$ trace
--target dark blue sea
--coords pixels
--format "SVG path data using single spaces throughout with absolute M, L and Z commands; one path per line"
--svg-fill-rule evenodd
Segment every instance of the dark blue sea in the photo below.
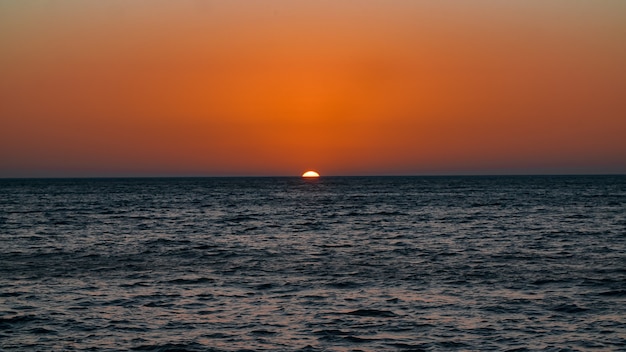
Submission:
M 505 176 L 499 177 L 323 177 L 317 180 L 287 178 L 5 179 L 0 181 L 0 350 L 5 351 L 611 351 L 626 350 L 626 176 Z

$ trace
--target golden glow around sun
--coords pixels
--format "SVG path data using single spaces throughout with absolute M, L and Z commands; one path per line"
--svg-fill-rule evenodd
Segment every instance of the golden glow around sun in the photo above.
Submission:
M 302 174 L 303 179 L 304 178 L 316 178 L 321 176 L 317 173 L 318 172 L 313 171 L 308 171 Z

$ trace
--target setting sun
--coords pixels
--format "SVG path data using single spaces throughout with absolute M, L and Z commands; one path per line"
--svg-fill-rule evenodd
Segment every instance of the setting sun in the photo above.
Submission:
M 303 174 L 302 175 L 303 178 L 316 178 L 320 177 L 319 173 L 318 173 L 314 171 L 308 171 Z

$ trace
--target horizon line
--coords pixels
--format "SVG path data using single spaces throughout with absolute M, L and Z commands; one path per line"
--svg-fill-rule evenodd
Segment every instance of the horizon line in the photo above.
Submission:
M 513 173 L 509 174 L 503 173 L 486 173 L 466 174 L 462 173 L 454 174 L 453 173 L 447 174 L 370 174 L 324 175 L 320 175 L 319 178 L 384 177 L 474 177 L 554 177 L 558 176 L 562 177 L 587 176 L 626 176 L 626 173 Z M 302 175 L 126 175 L 116 175 L 112 176 L 28 176 L 8 177 L 0 176 L 0 180 L 25 180 L 68 179 L 169 179 L 216 178 L 302 178 Z

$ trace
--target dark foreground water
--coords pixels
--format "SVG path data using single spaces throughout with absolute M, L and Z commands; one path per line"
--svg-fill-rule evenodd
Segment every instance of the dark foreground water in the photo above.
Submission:
M 539 177 L 323 178 L 311 181 L 295 178 L 0 180 L 0 346 L 2 350 L 79 351 L 298 351 L 603 351 L 626 350 L 626 176 L 602 177 Z

